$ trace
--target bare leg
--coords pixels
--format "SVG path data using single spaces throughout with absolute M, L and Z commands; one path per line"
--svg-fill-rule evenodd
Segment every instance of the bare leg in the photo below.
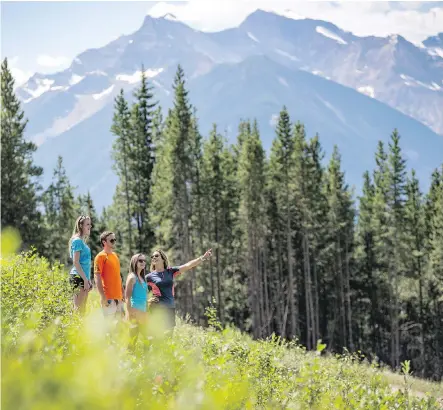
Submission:
M 142 329 L 146 326 L 147 318 L 146 312 L 135 310 L 130 320 L 131 322 L 129 334 L 130 334 L 130 342 L 128 347 L 132 351 L 134 350 L 137 340 L 139 337 L 141 329 Z
M 79 310 L 83 316 L 85 312 L 85 308 L 89 292 L 84 290 L 82 287 L 74 296 L 74 308 L 75 310 Z
M 82 315 L 84 315 L 86 311 L 86 306 L 88 298 L 89 292 L 90 291 L 86 291 L 82 290 L 81 292 L 84 294 L 80 307 L 80 311 Z

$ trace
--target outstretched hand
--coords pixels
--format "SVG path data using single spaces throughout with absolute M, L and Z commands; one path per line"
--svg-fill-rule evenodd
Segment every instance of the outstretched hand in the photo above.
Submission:
M 203 261 L 209 259 L 212 255 L 212 249 L 210 249 L 206 251 L 202 258 Z

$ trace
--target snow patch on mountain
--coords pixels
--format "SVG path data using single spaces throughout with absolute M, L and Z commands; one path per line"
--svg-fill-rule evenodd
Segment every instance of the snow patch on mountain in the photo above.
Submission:
M 279 83 L 287 87 L 289 87 L 288 83 L 287 82 L 283 77 L 278 77 L 278 79 Z
M 437 56 L 443 58 L 443 48 L 437 47 L 433 47 L 435 48 L 428 48 L 427 51 L 431 56 Z
M 130 84 L 134 84 L 140 81 L 142 72 L 141 71 L 137 71 L 132 74 L 119 74 L 115 77 L 117 81 L 122 81 Z M 160 68 L 156 69 L 149 69 L 145 70 L 145 74 L 147 78 L 152 78 L 163 72 L 163 68 Z
M 69 81 L 70 86 L 71 85 L 74 85 L 78 83 L 84 79 L 86 77 L 75 74 L 73 74 Z
M 440 91 L 441 87 L 433 81 L 431 84 L 424 83 L 421 81 L 417 80 L 410 76 L 401 73 L 400 77 L 404 80 L 404 84 L 408 86 L 420 86 L 428 89 L 434 91 Z
M 279 10 L 269 10 L 270 13 L 274 13 L 290 19 L 297 20 L 301 20 L 307 18 L 297 13 L 290 9 L 286 8 L 287 9 Z
M 389 39 L 389 43 L 394 46 L 398 43 L 398 36 L 397 34 L 393 34 L 388 37 Z
M 126 82 L 130 84 L 137 83 L 139 80 L 140 82 L 141 75 L 141 71 L 137 71 L 131 75 L 123 74 L 119 74 L 116 76 L 116 80 Z
M 35 81 L 37 85 L 36 89 L 32 90 L 28 88 L 23 89 L 32 96 L 28 99 L 23 102 L 27 103 L 36 98 L 37 98 L 50 89 L 52 84 L 54 83 L 54 80 L 48 79 L 36 79 Z
M 276 50 L 275 48 L 275 52 L 283 56 L 288 58 L 293 61 L 299 61 L 299 60 L 296 56 L 292 55 L 289 53 L 283 50 L 277 48 Z
M 107 76 L 109 75 L 105 72 L 101 70 L 95 70 L 90 72 L 86 73 L 88 74 L 105 76 Z
M 345 44 L 349 44 L 346 41 L 339 36 L 328 29 L 324 27 L 320 26 L 317 26 L 316 28 L 316 32 L 324 36 L 334 40 L 340 44 L 347 45 Z
M 375 92 L 373 87 L 371 86 L 362 86 L 357 88 L 357 90 L 361 93 L 367 95 L 372 98 L 375 98 Z
M 30 137 L 31 140 L 38 146 L 42 145 L 47 139 L 55 137 L 65 132 L 90 117 L 103 108 L 106 104 L 106 99 L 95 99 L 93 95 L 75 95 L 76 101 L 74 108 L 63 117 L 56 118 L 50 127 L 41 132 Z
M 258 43 L 259 43 L 259 41 L 252 33 L 248 32 L 247 33 L 248 37 L 252 39 L 254 41 Z
M 100 93 L 94 94 L 91 96 L 96 100 L 98 100 L 102 98 L 111 93 L 114 88 L 114 84 L 112 84 L 112 85 Z
M 61 90 L 65 91 L 69 89 L 71 87 L 67 86 L 54 86 L 49 89 L 52 91 L 56 91 Z
M 323 72 L 319 70 L 314 70 L 310 71 L 307 67 L 302 67 L 301 69 L 304 71 L 311 72 L 313 74 L 324 78 L 330 80 L 330 77 L 328 76 Z

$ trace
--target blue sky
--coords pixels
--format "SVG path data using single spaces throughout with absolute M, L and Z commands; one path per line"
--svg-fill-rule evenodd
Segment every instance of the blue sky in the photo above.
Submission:
M 27 73 L 36 71 L 49 72 L 54 71 L 59 67 L 66 67 L 75 56 L 86 49 L 100 47 L 122 34 L 127 34 L 136 30 L 142 23 L 147 11 L 156 3 L 136 2 L 1 2 L 1 51 L 2 57 L 15 58 L 14 64 Z M 51 57 L 53 61 L 49 58 L 42 58 L 42 56 Z
M 128 34 L 138 29 L 147 13 L 157 16 L 170 12 L 194 28 L 209 31 L 214 31 L 238 25 L 249 13 L 258 8 L 283 12 L 290 9 L 293 14 L 298 16 L 328 20 L 342 28 L 358 35 L 377 35 L 384 36 L 394 33 L 399 33 L 411 41 L 419 42 L 428 36 L 443 30 L 443 2 L 349 2 L 273 0 L 191 0 L 184 2 L 115 2 L 105 1 L 85 2 L 81 1 L 61 2 L 29 2 L 13 1 L 1 2 L 1 55 L 8 58 L 17 82 L 22 82 L 35 72 L 54 72 L 68 67 L 75 56 L 86 49 L 102 46 L 123 34 Z

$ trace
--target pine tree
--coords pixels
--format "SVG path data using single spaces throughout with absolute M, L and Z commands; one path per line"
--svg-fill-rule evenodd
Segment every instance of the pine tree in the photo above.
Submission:
M 121 214 L 121 220 L 125 220 L 127 228 L 123 231 L 120 239 L 125 248 L 123 254 L 129 256 L 133 254 L 134 247 L 132 231 L 134 200 L 134 195 L 132 191 L 132 173 L 130 167 L 131 157 L 131 153 L 134 149 L 131 136 L 131 128 L 129 107 L 124 97 L 123 88 L 115 100 L 115 109 L 111 131 L 117 138 L 114 142 L 113 147 L 113 155 L 114 163 L 113 167 L 119 177 L 119 181 L 114 198 L 114 203 L 115 211 Z
M 388 294 L 384 295 L 382 304 L 387 307 L 387 312 L 382 313 L 379 318 L 387 313 L 389 317 L 390 337 L 390 362 L 394 369 L 400 365 L 400 307 L 401 303 L 400 294 L 400 287 L 405 269 L 404 262 L 406 252 L 404 238 L 404 209 L 406 181 L 405 176 L 405 162 L 401 154 L 399 133 L 394 129 L 389 144 L 389 156 L 384 151 L 383 145 L 380 141 L 376 157 L 377 169 L 374 175 L 375 182 L 374 215 L 375 248 L 376 252 L 378 281 L 380 281 L 380 289 L 387 289 Z
M 140 87 L 134 92 L 135 102 L 132 107 L 130 120 L 131 126 L 130 138 L 131 142 L 131 158 L 130 165 L 131 185 L 130 185 L 133 196 L 134 205 L 133 212 L 137 232 L 136 241 L 138 251 L 148 253 L 154 244 L 154 234 L 150 224 L 150 216 L 152 173 L 155 160 L 154 153 L 153 130 L 156 102 L 155 103 L 151 85 L 149 86 L 143 65 L 142 67 L 141 82 Z
M 374 236 L 374 250 L 376 263 L 374 267 L 374 272 L 375 280 L 378 284 L 378 300 L 379 306 L 377 318 L 377 326 L 375 338 L 379 347 L 376 352 L 383 362 L 387 362 L 392 359 L 386 352 L 388 343 L 385 335 L 389 335 L 390 322 L 386 319 L 390 317 L 391 307 L 393 300 L 393 294 L 390 281 L 388 277 L 388 273 L 390 269 L 390 262 L 392 255 L 392 246 L 389 234 L 390 214 L 388 202 L 389 196 L 389 172 L 386 154 L 383 143 L 379 140 L 377 151 L 375 157 L 377 166 L 374 172 L 373 228 Z
M 222 161 L 223 143 L 222 138 L 217 131 L 216 125 L 214 124 L 208 141 L 205 145 L 204 154 L 204 180 L 207 216 L 205 225 L 208 232 L 208 241 L 211 245 L 215 254 L 215 268 L 211 260 L 210 270 L 211 301 L 217 294 L 217 302 L 219 306 L 220 314 L 223 307 L 223 303 L 221 299 L 221 276 L 220 255 L 222 223 L 222 202 L 223 186 Z M 215 283 L 214 277 L 217 279 Z
M 278 271 L 275 276 L 273 287 L 278 300 L 273 301 L 279 306 L 281 327 L 281 332 L 285 332 L 287 315 L 283 312 L 290 311 L 290 323 L 289 337 L 296 337 L 298 333 L 298 295 L 294 268 L 295 256 L 293 248 L 294 232 L 294 188 L 292 180 L 295 170 L 294 150 L 295 146 L 295 136 L 293 135 L 291 121 L 285 106 L 280 113 L 276 131 L 276 137 L 273 142 L 270 159 L 269 175 L 271 188 L 270 194 L 275 200 L 276 213 L 273 227 L 276 245 L 275 252 L 279 255 L 274 257 L 277 262 Z M 287 287 L 287 299 L 286 304 L 281 297 Z
M 431 298 L 430 315 L 432 319 L 434 333 L 433 344 L 435 354 L 433 362 L 434 376 L 438 380 L 442 378 L 443 374 L 443 280 L 443 165 L 440 172 L 440 180 L 437 186 L 434 186 L 435 191 L 434 193 L 433 214 L 430 225 L 431 226 L 430 239 L 430 253 L 429 257 L 430 261 L 431 283 L 430 282 Z
M 390 189 L 388 205 L 390 209 L 390 220 L 389 239 L 391 247 L 391 254 L 389 270 L 389 281 L 392 288 L 392 294 L 390 314 L 391 314 L 391 364 L 396 369 L 400 364 L 400 300 L 399 289 L 401 281 L 401 276 L 404 275 L 404 268 L 403 261 L 405 260 L 406 252 L 404 245 L 404 209 L 406 182 L 405 160 L 402 158 L 400 144 L 400 137 L 396 129 L 391 136 L 391 140 L 389 144 L 389 157 L 388 155 Z
M 432 174 L 431 179 L 431 184 L 425 200 L 425 226 L 427 239 L 426 243 L 429 254 L 430 250 L 430 238 L 432 230 L 432 222 L 435 215 L 437 211 L 435 204 L 436 204 L 440 188 L 443 178 L 443 171 L 440 175 L 439 169 L 435 169 Z
M 412 361 L 414 368 L 421 368 L 424 375 L 427 366 L 425 356 L 426 356 L 425 335 L 426 329 L 424 317 L 424 308 L 425 298 L 424 291 L 425 287 L 426 239 L 424 207 L 424 203 L 423 196 L 419 187 L 419 182 L 413 169 L 410 178 L 408 178 L 406 188 L 406 197 L 404 218 L 405 222 L 404 236 L 404 240 L 406 252 L 404 261 L 405 267 L 405 276 L 415 282 L 418 282 L 418 307 L 415 302 L 416 298 L 415 292 L 408 298 L 413 312 L 410 313 L 409 321 L 414 328 L 409 333 L 408 347 L 410 349 L 416 346 L 420 353 L 419 358 Z M 414 337 L 414 333 L 418 333 L 418 337 Z
M 191 119 L 189 141 L 190 139 L 190 181 L 192 181 L 190 188 L 190 220 L 189 224 L 190 234 L 190 251 L 191 255 L 202 254 L 207 250 L 203 241 L 205 206 L 203 198 L 202 177 L 203 160 L 202 141 L 202 137 L 199 131 L 198 126 L 197 112 L 194 108 Z M 204 275 L 203 267 L 197 267 L 193 275 L 190 275 L 187 282 L 190 299 L 190 305 L 189 312 L 192 317 L 204 316 L 205 310 L 197 293 L 197 287 L 202 274 Z
M 193 162 L 195 155 L 196 140 L 199 136 L 193 118 L 192 108 L 188 100 L 185 77 L 182 68 L 178 66 L 173 86 L 175 95 L 173 108 L 169 110 L 162 133 L 162 141 L 158 143 L 158 147 L 153 174 L 152 209 L 152 223 L 155 228 L 156 243 L 166 249 L 170 254 L 170 259 L 182 263 L 192 258 L 192 231 L 191 220 L 193 187 L 195 183 L 195 168 Z M 192 278 L 186 275 L 177 287 L 177 299 L 182 301 L 181 306 L 184 312 L 191 313 L 193 308 L 192 293 Z
M 354 315 L 357 321 L 359 345 L 367 352 L 374 353 L 379 350 L 379 341 L 376 335 L 377 331 L 377 310 L 379 306 L 378 299 L 378 281 L 376 280 L 375 271 L 376 263 L 375 258 L 373 218 L 374 220 L 374 204 L 375 188 L 368 170 L 363 175 L 364 182 L 362 191 L 362 195 L 359 199 L 359 205 L 358 220 L 356 232 L 356 247 L 355 256 L 357 267 L 359 274 L 355 279 L 354 283 L 356 295 L 356 301 L 354 305 L 356 308 Z
M 301 261 L 300 268 L 300 277 L 304 279 L 305 315 L 307 324 L 306 331 L 306 344 L 314 349 L 321 333 L 327 334 L 320 324 L 320 306 L 327 306 L 327 300 L 322 300 L 320 295 L 328 292 L 321 288 L 325 287 L 327 273 L 324 268 L 325 262 L 324 240 L 328 237 L 327 227 L 328 223 L 327 217 L 328 205 L 325 192 L 324 170 L 322 164 L 324 154 L 317 135 L 305 143 L 304 126 L 297 124 L 298 131 L 296 140 L 298 164 L 297 169 L 297 183 L 298 201 L 300 210 L 299 221 L 300 231 L 298 244 Z
M 440 172 L 440 180 L 432 185 L 433 190 L 430 208 L 431 208 L 430 227 L 431 227 L 430 234 L 430 257 L 431 267 L 433 274 L 440 283 L 443 283 L 443 247 L 441 246 L 443 242 L 443 165 Z M 434 173 L 434 179 L 435 177 L 436 173 Z
M 328 167 L 326 189 L 329 206 L 329 232 L 332 249 L 332 255 L 331 266 L 335 273 L 335 299 L 338 303 L 336 305 L 336 315 L 334 320 L 340 324 L 340 346 L 346 346 L 353 351 L 352 318 L 351 314 L 350 289 L 350 271 L 349 266 L 351 253 L 353 249 L 353 236 L 354 212 L 352 199 L 344 178 L 344 174 L 341 168 L 341 158 L 336 145 Z
M 222 169 L 224 184 L 224 189 L 222 193 L 223 230 L 222 243 L 222 248 L 224 253 L 222 259 L 224 266 L 223 276 L 224 280 L 224 289 L 230 289 L 223 296 L 225 310 L 223 316 L 226 322 L 232 323 L 244 331 L 247 326 L 248 313 L 247 298 L 247 281 L 245 275 L 244 265 L 242 261 L 243 255 L 243 240 L 242 229 L 239 212 L 240 204 L 241 187 L 238 183 L 239 153 L 238 145 L 236 144 L 225 148 L 222 154 Z
M 153 101 L 154 97 L 143 67 L 140 86 L 134 92 L 135 101 L 130 110 L 126 101 L 122 89 L 115 101 L 115 111 L 111 130 L 117 137 L 113 145 L 114 168 L 120 180 L 114 196 L 114 207 L 113 212 L 118 219 L 127 221 L 125 225 L 120 227 L 123 255 L 129 257 L 136 251 L 140 252 L 149 253 L 154 244 L 154 234 L 151 222 L 150 210 L 152 201 L 151 193 L 155 158 L 155 139 L 161 131 L 161 112 L 155 109 L 157 103 Z
M 263 299 L 262 294 L 266 273 L 263 268 L 264 232 L 263 225 L 256 222 L 264 220 L 265 211 L 264 202 L 264 197 L 262 189 L 265 183 L 265 155 L 261 143 L 257 125 L 255 121 L 250 135 L 243 141 L 239 159 L 238 178 L 240 190 L 240 221 L 242 226 L 244 242 L 243 255 L 248 278 L 248 293 L 249 307 L 251 311 L 252 331 L 255 337 L 261 337 L 263 323 L 269 319 L 264 317 L 260 304 Z
M 27 123 L 19 101 L 14 92 L 14 80 L 9 69 L 6 57 L 1 64 L 1 205 L 1 222 L 2 228 L 9 226 L 16 228 L 20 233 L 23 245 L 26 249 L 32 245 L 41 248 L 44 238 L 41 214 L 38 209 L 40 187 L 37 180 L 43 173 L 42 167 L 34 166 L 32 156 L 37 148 L 35 144 L 25 140 L 24 134 Z
M 46 255 L 53 260 L 57 260 L 66 265 L 68 264 L 70 256 L 67 248 L 67 244 L 72 234 L 72 229 L 77 215 L 75 207 L 73 188 L 70 183 L 63 165 L 63 161 L 60 155 L 53 173 L 53 180 L 43 195 L 43 202 L 45 210 L 44 218 L 47 232 L 46 237 Z

